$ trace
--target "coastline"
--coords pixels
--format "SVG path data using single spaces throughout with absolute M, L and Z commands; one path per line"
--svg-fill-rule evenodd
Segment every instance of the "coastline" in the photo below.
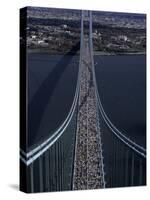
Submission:
M 124 55 L 146 55 L 146 54 L 145 50 L 144 52 L 108 52 L 98 51 L 94 51 L 93 54 L 96 55 L 109 56 Z M 51 55 L 62 55 L 66 54 L 70 55 L 74 55 L 74 53 L 75 52 L 68 53 L 68 51 L 64 52 L 54 51 L 52 51 L 48 49 L 41 49 L 37 48 L 35 49 L 31 49 L 27 48 L 27 53 L 47 53 Z M 75 54 L 78 55 L 79 55 L 80 51 L 77 51 Z
M 146 55 L 146 52 L 108 52 L 94 51 L 94 55 L 98 55 L 109 56 L 124 55 Z
M 73 50 L 72 52 L 66 51 L 63 52 L 59 51 L 52 51 L 48 49 L 37 49 L 39 48 L 35 49 L 31 49 L 27 48 L 27 53 L 47 53 L 51 55 L 66 55 L 64 54 L 72 55 L 76 54 L 79 55 L 80 51 L 74 52 Z

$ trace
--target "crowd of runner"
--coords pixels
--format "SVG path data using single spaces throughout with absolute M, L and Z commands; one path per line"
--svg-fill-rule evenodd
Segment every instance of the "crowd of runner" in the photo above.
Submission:
M 89 57 L 89 49 L 87 44 L 86 44 L 85 60 L 83 57 L 81 68 L 82 66 L 81 77 L 81 82 L 79 100 L 79 106 L 77 122 L 77 127 L 76 144 L 74 172 L 73 189 L 94 189 L 103 187 L 103 178 L 102 180 L 103 172 L 103 163 L 100 133 L 99 126 L 97 109 L 96 104 L 96 99 L 95 90 L 93 82 L 92 66 L 88 61 Z

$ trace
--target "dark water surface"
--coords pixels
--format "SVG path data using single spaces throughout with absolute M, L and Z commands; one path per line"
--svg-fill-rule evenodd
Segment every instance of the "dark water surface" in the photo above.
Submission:
M 48 137 L 60 126 L 67 116 L 71 107 L 75 93 L 78 72 L 79 62 L 79 57 L 75 55 L 50 55 L 47 53 L 29 53 L 28 56 L 28 85 L 29 83 L 28 92 L 29 95 L 28 100 L 28 116 L 29 120 L 28 125 L 29 131 L 28 138 L 28 142 L 29 148 L 34 146 L 46 139 Z
M 28 55 L 29 92 L 29 119 L 31 123 L 29 125 L 29 139 L 28 137 L 29 147 L 51 135 L 61 124 L 67 116 L 72 104 L 75 92 L 79 62 L 79 57 L 74 55 L 51 55 L 44 53 L 32 53 Z M 144 55 L 134 55 L 112 56 L 98 56 L 100 55 L 94 57 L 96 65 L 96 75 L 98 88 L 100 96 L 105 112 L 116 127 L 125 134 L 140 145 L 145 146 L 146 142 L 146 88 L 146 60 Z M 41 115 L 40 121 L 36 120 L 36 116 L 38 116 Z
M 144 55 L 121 55 L 119 56 L 95 56 L 96 70 L 96 75 L 98 88 L 100 97 L 105 111 L 109 118 L 116 127 L 134 141 L 141 145 L 145 147 L 146 143 L 146 59 Z

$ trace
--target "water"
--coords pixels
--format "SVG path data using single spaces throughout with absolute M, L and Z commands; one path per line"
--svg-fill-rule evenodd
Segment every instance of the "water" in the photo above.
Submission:
M 42 140 L 43 140 L 57 129 L 65 119 L 69 111 L 73 101 L 76 85 L 79 62 L 79 57 L 71 55 L 51 55 L 44 53 L 33 53 L 28 55 L 29 83 L 29 119 L 31 119 L 29 125 L 29 147 Z M 146 60 L 144 55 L 134 55 L 112 56 L 100 56 L 98 55 L 94 57 L 96 65 L 96 75 L 98 88 L 104 109 L 106 113 L 116 127 L 140 145 L 145 146 L 146 142 L 146 70 L 145 64 Z M 41 119 L 36 119 L 36 115 L 41 115 Z
M 134 141 L 141 145 L 145 147 L 146 145 L 146 59 L 144 55 L 121 55 L 119 56 L 95 56 L 96 70 L 96 75 L 98 88 L 100 97 L 105 111 L 109 118 L 115 126 Z
M 78 71 L 79 63 L 79 57 L 76 55 L 51 55 L 44 53 L 29 53 L 28 56 L 28 81 L 29 85 L 28 90 L 28 119 L 29 117 L 28 126 L 29 131 L 28 136 L 28 144 L 29 148 L 34 146 L 43 141 L 53 133 L 63 122 L 67 116 L 71 107 L 74 98 L 77 80 Z
M 79 57 L 76 55 L 51 55 L 44 53 L 33 53 L 28 55 L 28 74 L 29 88 L 28 93 L 29 131 L 28 144 L 30 148 L 45 140 L 48 137 L 60 126 L 67 116 L 71 107 L 74 97 L 77 80 L 79 61 Z M 145 56 L 141 55 L 134 55 L 130 56 L 95 56 L 97 84 L 101 100 L 105 111 L 115 126 L 129 137 L 140 145 L 145 146 L 146 134 L 146 119 L 145 115 L 146 111 L 145 98 L 146 91 L 145 72 Z M 103 147 L 104 164 L 105 164 L 104 170 L 105 172 L 106 187 L 116 187 L 145 184 L 145 163 L 142 164 L 143 175 L 141 183 L 138 173 L 142 162 L 138 157 L 134 156 L 134 162 L 136 167 L 134 169 L 134 182 L 132 183 L 131 169 L 132 163 L 132 152 L 129 153 L 128 148 L 117 140 L 114 140 L 114 136 L 109 130 L 105 123 L 101 123 L 101 128 Z M 68 136 L 63 134 L 65 138 L 62 138 L 61 142 L 65 143 L 63 163 L 66 163 L 67 169 L 64 174 L 66 176 L 64 184 L 67 184 L 62 188 L 66 190 L 71 187 L 67 185 L 71 177 L 72 170 L 74 138 L 75 129 Z M 127 152 L 128 154 L 128 166 L 127 177 L 124 172 L 126 169 L 124 166 L 126 162 Z M 35 190 L 39 191 L 37 183 L 39 183 L 39 177 L 38 174 L 35 178 Z M 34 173 L 37 173 L 39 165 L 38 166 L 38 159 L 35 164 Z M 52 183 L 50 190 L 54 190 L 56 183 Z M 59 154 L 58 161 L 63 160 Z M 43 169 L 45 169 L 45 164 L 43 164 Z M 46 180 L 45 176 L 42 181 Z M 52 164 L 49 168 L 53 168 Z M 74 127 L 68 126 L 72 129 Z M 127 179 L 126 183 L 123 182 Z M 116 151 L 113 145 L 115 145 Z
M 96 75 L 99 94 L 105 111 L 109 118 L 117 128 L 121 131 L 127 136 L 137 143 L 145 147 L 146 139 L 146 73 L 145 56 L 141 55 L 129 55 L 123 56 L 95 56 L 96 70 Z M 104 121 L 100 114 L 101 135 L 104 160 L 104 165 L 106 188 L 113 187 L 137 186 L 146 184 L 146 160 L 129 148 L 114 135 L 110 130 Z

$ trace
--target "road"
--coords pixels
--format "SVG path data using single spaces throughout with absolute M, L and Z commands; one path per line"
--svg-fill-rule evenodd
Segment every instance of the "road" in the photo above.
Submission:
M 75 159 L 74 165 L 73 188 L 74 190 L 81 189 L 93 189 L 100 188 L 104 187 L 103 175 L 103 165 L 102 150 L 100 134 L 99 125 L 99 121 L 97 109 L 97 102 L 93 77 L 93 73 L 92 66 L 90 51 L 90 42 L 88 37 L 84 37 L 83 41 L 81 67 L 81 77 L 80 82 L 81 84 L 80 89 L 78 109 L 77 128 L 76 136 Z

